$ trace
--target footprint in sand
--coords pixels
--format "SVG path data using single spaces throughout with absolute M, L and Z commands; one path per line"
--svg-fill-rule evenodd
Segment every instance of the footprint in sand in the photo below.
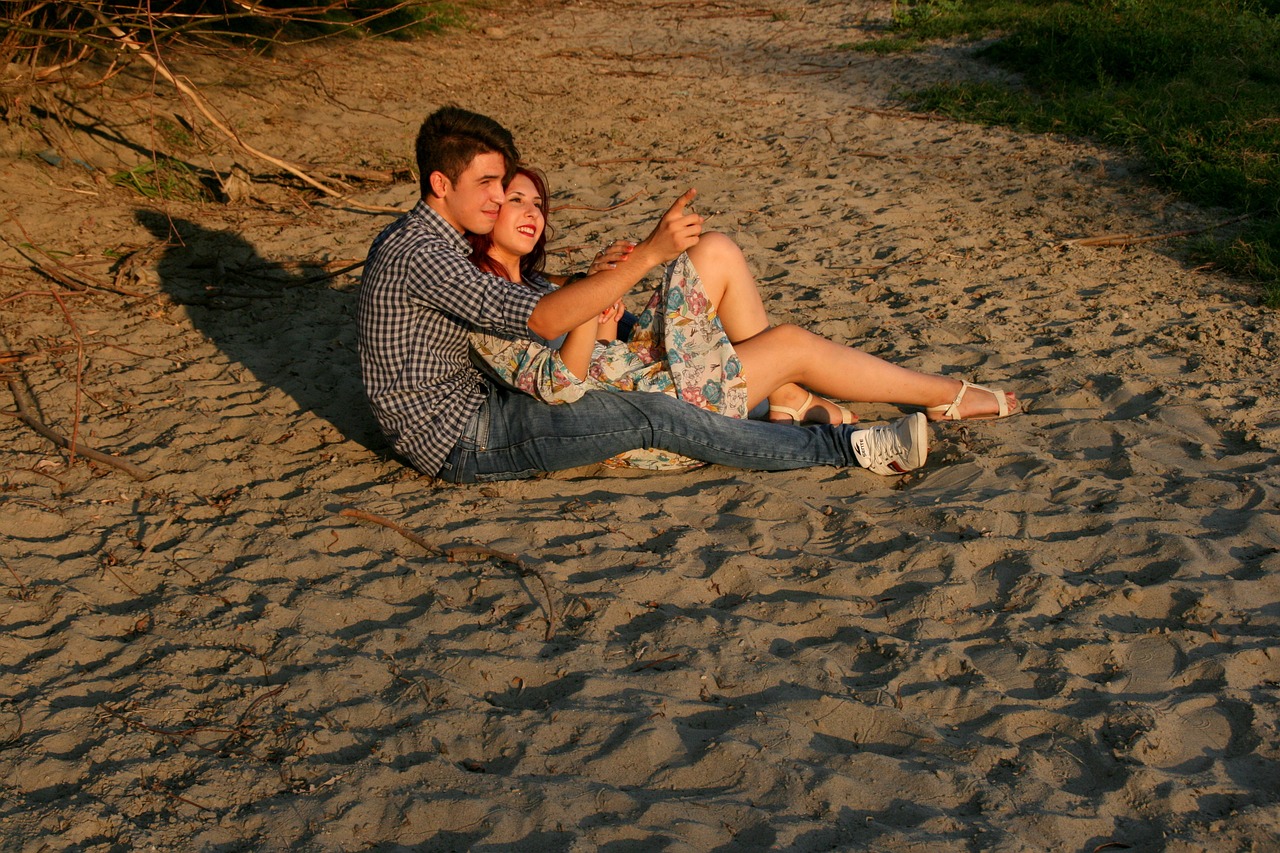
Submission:
M 1018 650 L 1001 645 L 969 648 L 966 653 L 976 669 L 994 682 L 1015 698 L 1032 698 L 1036 696 L 1034 676 L 1023 669 L 1022 655 Z
M 1169 692 L 1173 678 L 1180 670 L 1178 649 L 1168 638 L 1161 636 L 1146 636 L 1129 643 L 1120 676 L 1112 683 L 1117 693 L 1142 695 L 1165 694 Z
M 1155 726 L 1136 742 L 1132 751 L 1132 757 L 1150 766 L 1187 772 L 1197 772 L 1205 768 L 1194 766 L 1192 762 L 1205 765 L 1224 754 L 1232 739 L 1232 726 L 1228 710 L 1218 705 L 1214 696 L 1198 696 L 1159 711 Z

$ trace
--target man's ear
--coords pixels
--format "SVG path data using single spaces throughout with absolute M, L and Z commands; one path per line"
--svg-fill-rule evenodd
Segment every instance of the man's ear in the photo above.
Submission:
M 429 176 L 428 182 L 433 195 L 439 197 L 443 197 L 448 191 L 452 189 L 452 183 L 448 177 L 442 172 L 438 171 L 433 171 Z

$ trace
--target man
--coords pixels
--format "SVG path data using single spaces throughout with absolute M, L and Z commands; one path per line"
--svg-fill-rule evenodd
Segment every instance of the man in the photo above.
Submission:
M 595 316 L 624 295 L 654 267 L 670 261 L 699 240 L 703 219 L 685 210 L 695 194 L 691 189 L 676 201 L 645 240 L 637 244 L 626 264 L 591 275 L 544 296 L 478 269 L 471 263 L 464 232 L 490 233 L 504 198 L 504 187 L 520 157 L 510 133 L 492 119 L 451 106 L 431 113 L 419 130 L 415 149 L 421 178 L 421 199 L 412 210 L 380 233 L 369 253 L 359 298 L 359 349 L 365 389 L 377 420 L 395 448 L 419 470 L 456 483 L 519 478 L 602 461 L 626 450 L 655 447 L 709 462 L 756 470 L 781 470 L 822 465 L 865 467 L 879 474 L 900 474 L 923 465 L 927 451 L 927 421 L 920 412 L 889 425 L 866 428 L 821 425 L 801 428 L 734 419 L 710 413 L 660 393 L 591 392 L 575 403 L 553 406 L 486 380 L 468 358 L 468 335 L 473 327 L 549 341 Z

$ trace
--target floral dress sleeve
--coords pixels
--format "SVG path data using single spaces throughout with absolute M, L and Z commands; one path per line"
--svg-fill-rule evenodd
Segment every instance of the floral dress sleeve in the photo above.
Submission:
M 557 350 L 537 341 L 524 339 L 509 339 L 475 331 L 471 336 L 472 353 L 485 373 L 509 386 L 550 404 L 569 403 L 579 400 L 589 388 L 570 371 L 561 359 Z
M 475 330 L 470 339 L 473 360 L 483 372 L 510 387 L 528 394 L 543 402 L 551 404 L 568 403 L 579 400 L 589 388 L 571 372 L 559 356 L 558 347 L 563 340 L 547 342 L 521 337 L 506 337 Z M 555 286 L 540 277 L 533 277 L 526 284 L 540 293 L 550 292 Z

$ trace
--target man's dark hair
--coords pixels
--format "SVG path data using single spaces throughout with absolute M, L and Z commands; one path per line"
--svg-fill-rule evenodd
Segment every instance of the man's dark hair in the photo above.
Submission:
M 419 129 L 416 142 L 416 156 L 420 177 L 421 194 L 424 198 L 431 194 L 430 179 L 431 172 L 440 172 L 455 184 L 476 156 L 487 153 L 500 153 L 506 161 L 504 184 L 510 180 L 520 158 L 511 133 L 495 121 L 485 116 L 453 106 L 447 106 L 437 110 L 426 118 Z

